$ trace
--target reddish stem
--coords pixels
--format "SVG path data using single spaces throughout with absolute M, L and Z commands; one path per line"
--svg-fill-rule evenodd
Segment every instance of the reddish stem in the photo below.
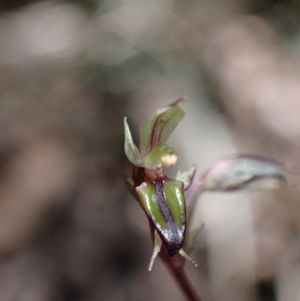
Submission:
M 186 275 L 186 274 L 183 268 L 184 266 L 184 260 L 177 255 L 173 257 L 169 257 L 164 247 L 161 251 L 160 255 L 162 259 L 168 268 L 170 272 L 176 280 L 179 286 L 186 297 L 188 301 L 202 301 L 202 300 L 195 291 Z

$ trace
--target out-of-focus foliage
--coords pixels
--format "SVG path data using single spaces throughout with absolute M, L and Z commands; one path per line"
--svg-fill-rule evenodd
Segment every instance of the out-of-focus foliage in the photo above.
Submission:
M 286 179 L 284 169 L 279 163 L 261 157 L 250 155 L 236 155 L 234 156 L 228 156 L 220 159 L 207 169 L 202 176 L 200 184 L 203 190 L 220 191 L 243 190 L 251 189 L 252 190 L 266 190 L 280 188 L 286 185 Z

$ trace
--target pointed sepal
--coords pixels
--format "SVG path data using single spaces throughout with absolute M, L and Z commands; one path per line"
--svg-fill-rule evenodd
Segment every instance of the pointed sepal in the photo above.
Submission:
M 190 262 L 196 267 L 198 267 L 198 264 L 190 257 L 185 253 L 183 249 L 182 248 L 179 252 L 180 255 Z
M 161 249 L 162 245 L 162 241 L 159 235 L 155 229 L 154 231 L 154 247 L 152 255 L 148 268 L 148 272 L 151 272 L 153 267 L 153 265 L 157 256 Z
M 195 165 L 193 165 L 189 170 L 181 173 L 179 170 L 176 177 L 176 180 L 183 182 L 184 186 L 184 190 L 186 190 L 190 187 L 193 182 L 196 171 L 197 170 Z
M 134 143 L 132 137 L 131 132 L 128 125 L 126 116 L 124 119 L 124 124 L 125 140 L 125 144 L 124 146 L 126 155 L 128 159 L 133 165 L 141 167 L 143 166 L 143 161 L 140 152 Z

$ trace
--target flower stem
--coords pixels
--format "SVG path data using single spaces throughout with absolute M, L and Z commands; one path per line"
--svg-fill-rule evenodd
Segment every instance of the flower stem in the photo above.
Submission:
M 176 280 L 179 286 L 186 297 L 187 301 L 202 301 L 202 300 L 198 295 L 192 286 L 183 268 L 184 266 L 184 260 L 177 255 L 173 257 L 169 257 L 165 250 L 162 250 L 161 255 L 162 258 L 164 262 L 167 266 L 170 272 Z

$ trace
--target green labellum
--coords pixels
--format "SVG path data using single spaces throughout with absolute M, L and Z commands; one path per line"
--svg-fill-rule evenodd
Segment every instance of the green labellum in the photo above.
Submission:
M 183 183 L 179 181 L 173 181 L 165 177 L 161 179 L 152 181 L 146 181 L 136 188 L 137 197 L 141 206 L 159 234 L 170 256 L 176 255 L 182 247 L 184 241 L 186 229 L 186 211 L 185 200 L 183 192 Z

